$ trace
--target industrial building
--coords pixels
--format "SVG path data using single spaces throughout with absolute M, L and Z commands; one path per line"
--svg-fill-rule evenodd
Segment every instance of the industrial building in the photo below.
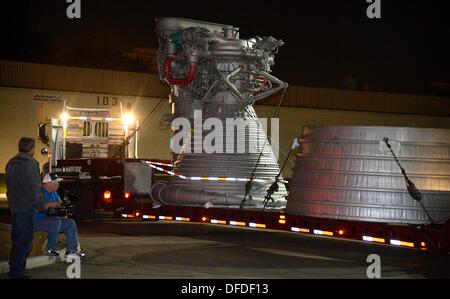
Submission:
M 65 101 L 68 106 L 91 108 L 103 108 L 121 104 L 131 108 L 137 120 L 142 121 L 161 99 L 168 97 L 169 89 L 155 74 L 136 73 L 8 61 L 0 61 L 0 139 L 2 143 L 0 154 L 0 174 L 4 172 L 5 164 L 17 151 L 17 142 L 21 136 L 38 137 L 38 124 L 60 115 Z M 300 135 L 303 126 L 320 125 L 355 125 L 438 128 L 450 128 L 450 99 L 443 97 L 348 90 L 326 89 L 296 86 L 291 86 L 288 90 L 279 114 L 280 122 L 280 146 L 283 151 L 289 150 L 293 138 Z M 163 120 L 171 112 L 168 102 L 159 107 L 140 131 L 138 157 L 167 160 L 171 157 L 169 143 L 171 132 Z M 259 117 L 271 118 L 281 95 L 275 95 L 268 99 L 258 102 L 255 109 Z M 290 178 L 293 164 L 285 168 L 284 177 Z M 45 163 L 45 157 L 35 156 L 41 163 Z M 45 144 L 38 144 L 38 149 L 45 147 Z

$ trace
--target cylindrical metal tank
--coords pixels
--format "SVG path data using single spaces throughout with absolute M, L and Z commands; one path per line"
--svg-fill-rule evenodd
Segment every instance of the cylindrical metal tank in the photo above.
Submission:
M 407 190 L 404 178 L 392 155 L 387 148 L 382 138 L 388 137 L 400 162 L 408 176 L 422 193 L 422 202 L 434 220 L 438 221 L 450 217 L 450 130 L 438 129 L 379 127 L 312 126 L 305 127 L 299 141 L 301 145 L 291 183 L 286 211 L 291 214 L 325 218 L 393 223 L 404 223 L 417 224 L 429 222 L 419 203 L 411 198 Z

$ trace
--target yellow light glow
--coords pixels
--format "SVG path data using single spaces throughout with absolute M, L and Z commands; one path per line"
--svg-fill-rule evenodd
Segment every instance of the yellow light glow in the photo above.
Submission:
M 154 219 L 152 220 L 156 219 L 156 216 L 152 215 L 143 215 L 143 219 Z
M 317 235 L 320 235 L 333 236 L 333 232 L 329 231 L 315 230 L 312 232 Z
M 264 224 L 253 223 L 249 223 L 250 228 L 251 227 L 258 228 L 266 228 L 266 225 Z
M 279 219 L 280 218 L 281 219 L 285 219 L 286 218 L 285 215 L 280 215 Z
M 368 236 L 363 236 L 362 240 L 363 239 L 365 241 L 372 242 L 385 243 L 385 239 L 381 238 L 372 237 Z
M 245 222 L 231 221 L 229 223 L 230 225 L 239 226 L 246 226 L 246 223 Z
M 173 217 L 169 216 L 159 216 L 159 219 L 162 220 L 173 220 Z
M 133 123 L 134 121 L 134 116 L 130 113 L 129 113 L 123 116 L 123 118 L 124 124 L 128 126 L 129 125 Z
M 286 224 L 286 220 L 280 219 L 279 222 L 279 224 Z
M 422 241 L 421 244 L 422 247 L 426 247 L 426 243 Z
M 69 116 L 67 112 L 63 112 L 65 113 L 62 113 L 60 117 L 63 122 L 66 122 L 69 118 Z
M 401 241 L 397 240 L 390 240 L 390 244 L 400 246 L 410 247 L 414 247 L 414 243 L 410 242 Z
M 306 228 L 291 227 L 291 231 L 297 232 L 308 233 L 310 232 L 310 230 Z
M 211 222 L 213 224 L 226 224 L 226 221 L 222 220 L 211 219 L 210 223 Z
M 343 235 L 344 234 L 344 230 L 339 230 L 338 233 L 339 235 Z
M 406 242 L 402 241 L 400 243 L 401 246 L 412 247 L 414 247 L 414 243 L 410 242 Z
M 176 221 L 180 221 L 189 222 L 190 220 L 190 218 L 182 217 L 176 217 L 175 219 Z

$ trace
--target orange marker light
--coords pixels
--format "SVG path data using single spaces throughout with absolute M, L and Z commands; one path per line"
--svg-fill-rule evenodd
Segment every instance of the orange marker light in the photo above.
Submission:
M 344 234 L 344 230 L 339 230 L 338 233 L 339 235 L 343 235 Z
M 131 195 L 130 192 L 125 192 L 124 195 L 125 199 L 129 199 Z

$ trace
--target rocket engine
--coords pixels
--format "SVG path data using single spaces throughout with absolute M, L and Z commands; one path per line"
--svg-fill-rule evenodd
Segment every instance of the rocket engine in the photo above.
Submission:
M 254 103 L 286 89 L 288 85 L 270 74 L 275 55 L 283 42 L 272 37 L 256 37 L 248 39 L 239 39 L 239 29 L 232 26 L 177 18 L 158 18 L 156 26 L 156 32 L 159 40 L 158 63 L 160 79 L 165 81 L 171 86 L 170 103 L 172 110 L 171 116 L 173 135 L 171 142 L 174 164 L 173 175 L 168 182 L 155 183 L 151 191 L 152 199 L 161 204 L 176 205 L 238 208 L 246 197 L 243 208 L 250 209 L 262 207 L 269 188 L 273 186 L 280 169 L 262 122 L 258 118 L 253 107 Z M 281 176 L 277 181 L 278 187 L 267 204 L 267 209 L 285 209 L 287 192 Z

